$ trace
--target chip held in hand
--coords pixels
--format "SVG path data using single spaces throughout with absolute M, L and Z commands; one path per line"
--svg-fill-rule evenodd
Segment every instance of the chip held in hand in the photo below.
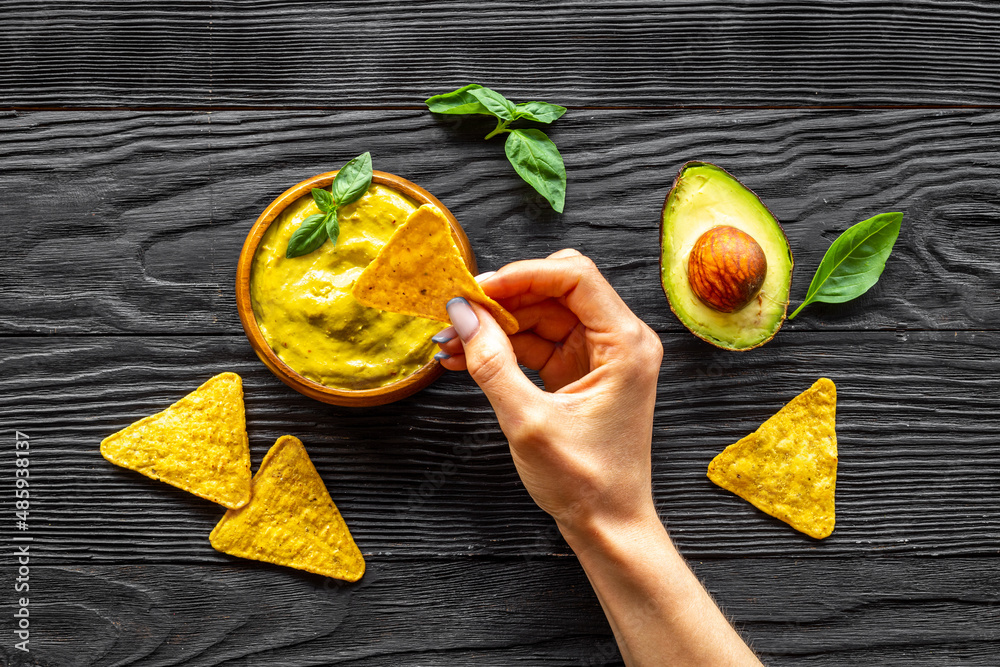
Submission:
M 834 383 L 826 378 L 819 378 L 813 386 L 793 399 L 753 433 L 731 445 L 713 459 L 708 468 L 708 476 L 711 481 L 745 499 L 762 511 L 787 523 L 797 530 L 817 539 L 825 538 L 833 532 L 835 521 L 835 492 L 838 456 L 835 428 L 836 390 Z
M 238 557 L 268 562 L 298 569 L 333 578 L 354 582 L 361 578 L 365 570 L 365 562 L 346 524 L 309 457 L 301 441 L 293 436 L 281 436 L 265 456 L 259 469 L 253 478 L 252 499 L 245 507 L 227 512 L 210 534 L 210 542 L 216 550 Z
M 104 439 L 99 446 L 102 456 L 113 464 L 139 472 L 155 480 L 164 482 L 231 509 L 242 507 L 250 500 L 250 458 L 241 377 L 234 373 L 222 373 L 208 380 L 197 389 L 158 414 L 147 417 Z
M 451 323 L 445 305 L 453 297 L 461 297 L 484 306 L 507 334 L 517 333 L 518 321 L 497 302 L 487 296 L 467 267 L 452 234 L 451 226 L 440 210 L 433 206 L 425 204 L 412 213 L 393 234 L 377 255 L 356 280 L 352 293 L 357 301 L 368 307 Z

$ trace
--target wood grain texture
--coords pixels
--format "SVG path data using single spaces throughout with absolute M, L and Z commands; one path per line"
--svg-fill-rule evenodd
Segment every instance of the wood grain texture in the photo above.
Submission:
M 575 558 L 418 560 L 391 558 L 374 561 L 360 583 L 351 585 L 272 566 L 234 560 L 222 566 L 92 566 L 39 567 L 32 570 L 33 660 L 26 660 L 5 642 L 0 652 L 9 665 L 144 666 L 170 665 L 250 667 L 301 667 L 318 664 L 385 666 L 447 665 L 617 665 L 622 664 L 603 614 Z M 993 665 L 1000 646 L 1000 562 L 995 558 L 964 559 L 872 558 L 819 560 L 749 559 L 694 562 L 692 567 L 768 665 L 835 666 L 903 664 L 925 666 L 949 664 Z M 0 631 L 10 632 L 9 606 L 4 607 Z
M 826 247 L 847 226 L 883 210 L 904 211 L 903 231 L 879 285 L 848 305 L 811 305 L 785 330 L 932 329 L 1000 329 L 1000 219 L 997 132 L 1000 112 L 986 111 L 783 111 L 570 112 L 550 130 L 565 156 L 569 174 L 567 214 L 557 215 L 510 169 L 499 143 L 481 141 L 491 125 L 486 118 L 436 118 L 425 112 L 39 112 L 1 117 L 0 202 L 11 260 L 0 266 L 0 332 L 10 334 L 164 333 L 169 334 L 241 333 L 233 295 L 236 262 L 242 242 L 259 212 L 289 186 L 369 149 L 378 168 L 407 177 L 437 195 L 466 228 L 483 270 L 572 246 L 592 256 L 632 308 L 659 332 L 684 331 L 667 306 L 659 284 L 657 230 L 660 207 L 678 167 L 690 158 L 719 162 L 756 191 L 782 221 L 796 257 L 792 305 L 802 298 Z
M 450 375 L 402 403 L 364 411 L 320 405 L 283 387 L 254 356 L 240 330 L 232 292 L 237 253 L 253 218 L 286 187 L 370 149 L 379 168 L 410 178 L 440 197 L 466 226 L 484 270 L 572 245 L 593 256 L 629 304 L 660 333 L 666 349 L 654 427 L 654 491 L 661 514 L 692 566 L 770 666 L 995 665 L 1000 649 L 1000 210 L 999 206 L 1000 5 L 990 0 L 647 1 L 451 3 L 242 1 L 0 0 L 0 110 L 0 190 L 6 260 L 0 264 L 0 433 L 31 436 L 32 649 L 28 657 L 0 641 L 0 665 L 303 667 L 307 665 L 621 665 L 606 622 L 577 561 L 519 483 L 491 409 L 467 376 Z M 845 227 L 880 210 L 904 210 L 904 231 L 880 285 L 855 303 L 811 306 L 764 349 L 738 356 L 696 342 L 672 316 L 658 287 L 656 237 L 658 209 L 678 166 L 690 158 L 717 161 L 758 192 L 784 223 L 797 259 L 793 296 L 800 299 L 826 246 Z M 217 554 L 206 540 L 222 509 L 103 461 L 99 439 L 171 402 L 223 369 L 244 375 L 254 465 L 279 434 L 301 436 L 369 560 L 367 576 L 355 586 Z M 837 381 L 840 458 L 837 531 L 822 543 L 800 535 L 704 479 L 711 456 L 755 427 L 821 374 Z M 518 100 L 545 99 L 573 107 L 551 130 L 570 170 L 567 214 L 558 217 L 509 168 L 485 118 L 436 118 L 422 109 L 422 99 L 472 81 L 492 86 Z M 11 489 L 13 447 L 0 445 L 0 489 Z M 0 596 L 0 635 L 12 637 L 10 588 Z M 9 513 L 0 568 L 12 573 Z
M 800 558 L 866 554 L 999 555 L 1000 545 L 1000 334 L 993 332 L 801 332 L 784 334 L 765 347 L 739 355 L 718 351 L 686 334 L 662 335 L 666 354 L 659 385 L 653 445 L 654 493 L 662 516 L 681 550 L 690 557 L 782 556 Z M 489 403 L 465 374 L 448 374 L 425 391 L 398 403 L 364 410 L 326 406 L 293 393 L 266 370 L 243 337 L 121 337 L 5 338 L 0 366 L 0 412 L 5 432 L 22 431 L 31 437 L 32 532 L 35 554 L 45 563 L 192 563 L 228 561 L 209 546 L 207 535 L 222 514 L 222 508 L 103 461 L 98 450 L 99 440 L 137 419 L 160 410 L 220 371 L 238 371 L 244 378 L 253 468 L 277 437 L 286 433 L 301 437 L 365 555 L 478 555 L 532 556 L 569 553 L 550 519 L 537 509 L 521 485 Z M 705 468 L 714 455 L 755 428 L 820 376 L 832 377 L 838 387 L 839 465 L 836 532 L 822 542 L 806 537 L 708 482 Z M 12 483 L 13 447 L 0 448 L 0 489 Z
M 991 0 L 912 0 L 889 4 L 874 0 L 696 2 L 692 0 L 589 2 L 585 0 L 541 3 L 517 0 L 477 5 L 474 12 L 462 3 L 365 1 L 337 2 L 154 1 L 137 4 L 126 0 L 40 3 L 27 0 L 6 0 L 0 46 L 0 104 L 7 106 L 351 106 L 418 105 L 424 98 L 474 81 L 489 85 L 519 100 L 538 98 L 575 106 L 892 105 L 997 104 L 1000 94 L 1000 40 L 997 32 L 1000 10 Z

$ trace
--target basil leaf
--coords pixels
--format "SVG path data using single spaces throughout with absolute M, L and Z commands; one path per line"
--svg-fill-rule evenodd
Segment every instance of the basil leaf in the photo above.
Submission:
M 286 258 L 291 258 L 310 253 L 320 247 L 327 237 L 327 233 L 324 224 L 326 216 L 322 214 L 314 214 L 304 219 L 297 230 L 290 237 L 286 250 Z
M 520 130 L 508 129 L 513 121 L 520 119 L 549 124 L 560 118 L 568 109 L 558 105 L 537 101 L 514 104 L 498 92 L 477 84 L 470 84 L 451 92 L 431 97 L 425 101 L 432 112 L 454 114 L 487 114 L 495 116 L 498 120 L 495 128 L 485 136 L 487 140 L 502 134 L 507 134 L 504 151 L 517 173 L 539 193 L 547 199 L 554 210 L 561 213 L 565 205 L 566 175 L 564 162 L 554 143 L 542 132 L 536 129 Z
M 451 92 L 430 97 L 425 102 L 431 112 L 445 114 L 475 114 L 494 115 L 469 91 L 482 88 L 479 84 L 470 84 Z
M 488 88 L 480 87 L 469 91 L 482 105 L 491 114 L 503 120 L 511 121 L 514 117 L 515 111 L 515 105 L 498 93 Z
M 367 152 L 350 161 L 339 171 L 332 184 L 332 196 L 337 208 L 355 201 L 367 192 L 373 176 L 371 154 Z
M 515 105 L 515 117 L 548 124 L 559 118 L 568 110 L 564 107 L 543 102 L 533 101 L 531 102 L 520 103 Z
M 894 212 L 880 214 L 850 227 L 837 238 L 826 252 L 809 287 L 804 301 L 788 318 L 793 319 L 807 304 L 814 302 L 840 303 L 851 300 L 865 293 L 878 281 L 900 231 L 903 213 Z
M 326 217 L 324 221 L 324 225 L 327 235 L 335 247 L 340 231 L 337 209 L 333 209 Z
M 326 214 L 335 207 L 332 193 L 326 190 L 317 188 L 313 188 L 311 192 L 314 201 L 317 207 Z
M 555 211 L 561 213 L 564 209 L 566 185 L 566 173 L 563 160 L 555 144 L 542 132 L 536 129 L 517 129 L 510 133 L 505 143 L 505 152 L 514 169 L 523 179 L 548 200 Z

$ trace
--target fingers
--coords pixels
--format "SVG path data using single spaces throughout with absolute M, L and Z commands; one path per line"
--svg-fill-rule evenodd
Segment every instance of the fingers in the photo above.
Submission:
M 582 253 L 574 249 L 570 248 L 566 248 L 555 252 L 549 255 L 546 259 L 557 259 L 569 257 L 573 257 L 582 256 Z
M 507 310 L 512 312 L 517 309 L 532 305 L 549 298 L 543 295 L 527 294 L 520 294 L 511 299 L 505 300 L 501 303 Z M 563 249 L 549 255 L 546 259 L 556 259 L 568 257 L 581 256 L 580 252 L 574 249 Z M 481 283 L 497 273 L 495 270 L 490 272 L 476 276 L 476 280 Z
M 522 332 L 509 337 L 518 362 L 525 367 L 538 371 L 547 391 L 553 392 L 581 378 L 589 372 L 589 367 L 586 362 L 586 355 L 579 353 L 579 345 L 582 341 L 582 334 L 578 337 L 575 332 L 568 337 L 566 343 L 558 343 L 544 339 L 531 332 Z M 461 350 L 459 342 L 459 351 L 439 361 L 443 367 L 451 371 L 462 371 L 467 370 L 466 356 Z
M 450 356 L 455 356 L 465 354 L 461 340 L 456 336 L 445 343 L 438 343 L 442 352 Z
M 567 336 L 565 342 L 556 343 L 540 337 L 530 332 L 522 332 L 511 337 L 511 343 L 519 361 L 528 368 L 538 371 L 547 391 L 553 392 L 581 378 L 589 372 L 589 364 L 583 348 L 585 344 L 582 324 Z
M 522 365 L 537 370 L 551 392 L 579 379 L 613 359 L 635 359 L 635 349 L 652 333 L 631 311 L 600 273 L 592 261 L 571 248 L 556 252 L 543 260 L 527 260 L 507 265 L 481 282 L 485 291 L 498 300 L 514 314 L 521 326 L 521 331 L 507 340 L 511 356 Z M 449 358 L 442 361 L 444 368 L 456 370 L 467 368 L 475 379 L 477 364 L 460 338 L 473 339 L 456 320 L 456 327 L 441 332 L 435 339 Z M 516 382 L 531 382 L 518 370 Z M 464 325 L 467 330 L 476 333 L 473 325 Z M 519 385 L 523 391 L 527 385 Z
M 510 340 L 489 313 L 477 304 L 471 304 L 464 299 L 458 298 L 448 302 L 447 309 L 456 331 L 463 344 L 465 365 L 470 375 L 487 396 L 502 422 L 506 419 L 516 420 L 524 407 L 532 404 L 541 392 L 524 374 L 519 367 Z M 458 366 L 460 362 L 455 358 L 444 360 L 445 367 Z
M 546 299 L 542 302 L 517 310 L 511 311 L 520 324 L 521 331 L 532 331 L 546 340 L 558 342 L 564 340 L 579 322 L 578 318 L 564 306 L 552 299 Z M 454 327 L 448 327 L 432 337 L 433 341 L 439 344 L 442 350 L 449 355 L 454 355 L 462 352 L 461 342 Z
M 510 338 L 518 363 L 533 370 L 538 371 L 547 391 L 553 392 L 583 377 L 590 370 L 584 367 L 583 355 L 575 354 L 564 346 L 541 338 L 530 332 L 522 332 L 514 335 Z M 466 355 L 460 350 L 440 360 L 441 366 L 450 371 L 467 371 Z
M 445 343 L 456 338 L 457 334 L 453 326 L 449 326 L 430 338 L 435 343 L 441 344 Z
M 512 347 L 519 363 L 532 370 L 539 371 L 548 363 L 559 344 L 543 338 L 531 332 L 521 332 L 510 337 Z
M 511 311 L 519 323 L 521 332 L 529 330 L 550 341 L 562 341 L 580 321 L 578 317 L 557 301 L 552 299 L 547 299 L 539 303 Z
M 493 298 L 501 301 L 505 306 L 516 309 L 530 306 L 540 301 L 539 297 L 559 299 L 589 329 L 599 332 L 612 332 L 619 328 L 624 320 L 630 321 L 636 319 L 632 312 L 602 275 L 591 260 L 573 251 L 559 251 L 565 255 L 538 260 L 525 260 L 509 264 L 482 283 L 484 290 Z
M 456 355 L 440 360 L 441 365 L 446 369 L 450 371 L 463 371 L 467 370 L 465 355 L 460 353 Z

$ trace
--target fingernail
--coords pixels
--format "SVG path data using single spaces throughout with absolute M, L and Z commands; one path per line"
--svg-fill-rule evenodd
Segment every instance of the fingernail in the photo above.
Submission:
M 480 283 L 484 282 L 496 273 L 496 271 L 490 271 L 480 274 L 475 277 L 476 281 Z
M 450 318 L 457 333 L 463 342 L 468 341 L 478 331 L 479 325 L 479 320 L 467 300 L 461 297 L 456 297 L 447 302 L 446 308 Z
M 451 358 L 452 355 L 448 354 L 443 351 L 441 351 L 436 354 L 435 354 L 433 358 L 438 361 L 445 360 Z
M 447 327 L 431 338 L 433 342 L 440 344 L 446 343 L 454 338 L 456 334 L 454 327 Z

